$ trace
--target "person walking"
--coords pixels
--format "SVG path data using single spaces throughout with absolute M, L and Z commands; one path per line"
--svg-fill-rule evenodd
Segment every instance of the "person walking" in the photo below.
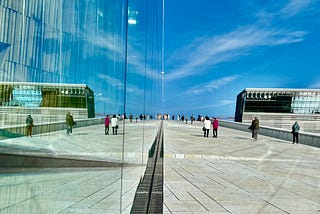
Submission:
M 218 122 L 217 118 L 214 118 L 212 125 L 213 127 L 213 138 L 217 138 L 217 134 L 219 122 Z
M 28 115 L 26 119 L 26 135 L 27 137 L 31 137 L 32 135 L 32 130 L 34 126 L 33 122 L 33 118 L 30 116 L 32 115 Z
M 207 137 L 207 139 L 209 134 L 209 130 L 211 127 L 211 122 L 208 116 L 206 116 L 204 122 L 204 137 Z
M 297 121 L 292 125 L 293 142 L 292 144 L 299 143 L 299 133 L 300 127 Z
M 113 115 L 113 117 L 111 119 L 111 123 L 113 135 L 117 135 L 118 124 L 118 120 L 116 116 L 117 115 Z
M 67 131 L 68 136 L 70 133 L 72 133 L 72 129 L 75 124 L 76 124 L 71 113 L 69 111 L 66 115 L 66 119 Z
M 195 119 L 193 115 L 193 113 L 190 118 L 191 124 L 193 124 L 194 119 Z
M 257 117 L 253 117 L 255 118 L 253 119 L 251 124 L 249 128 L 252 132 L 252 138 L 255 140 L 257 140 L 257 138 L 259 127 L 259 121 Z
M 105 119 L 105 135 L 109 135 L 109 131 L 110 119 L 108 114 Z

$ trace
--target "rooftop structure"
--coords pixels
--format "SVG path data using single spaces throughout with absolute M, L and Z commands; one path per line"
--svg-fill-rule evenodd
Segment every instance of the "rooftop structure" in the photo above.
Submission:
M 298 89 L 276 88 L 247 88 L 238 94 L 237 99 L 235 117 L 235 122 L 251 122 L 252 117 L 256 116 L 260 118 L 261 124 L 273 126 L 281 128 L 289 128 L 290 124 L 297 120 L 304 124 L 303 129 L 306 131 L 316 132 L 320 131 L 320 127 L 317 127 L 320 120 L 320 89 Z
M 51 83 L 41 83 L 19 82 L 0 82 L 0 108 L 1 112 L 0 116 L 4 125 L 2 126 L 23 123 L 26 115 L 31 114 L 37 118 L 37 122 L 46 122 L 60 120 L 64 120 L 66 113 L 69 111 L 73 113 L 77 119 L 84 118 L 92 118 L 95 116 L 94 99 L 94 93 L 86 84 L 73 84 Z

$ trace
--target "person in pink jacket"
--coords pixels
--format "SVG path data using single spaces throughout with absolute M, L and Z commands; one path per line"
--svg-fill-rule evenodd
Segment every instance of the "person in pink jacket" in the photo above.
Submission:
M 219 123 L 217 119 L 218 118 L 214 118 L 213 123 L 212 121 L 213 133 L 213 138 L 217 138 L 217 134 Z
M 107 115 L 105 119 L 105 135 L 109 135 L 109 131 L 110 121 L 109 115 Z

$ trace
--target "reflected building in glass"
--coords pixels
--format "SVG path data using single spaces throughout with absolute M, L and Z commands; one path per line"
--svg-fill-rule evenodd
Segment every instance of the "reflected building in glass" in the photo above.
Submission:
M 136 80 L 148 78 L 148 82 L 156 83 L 159 75 L 150 65 L 158 66 L 154 61 L 155 57 L 151 54 L 148 61 L 144 60 L 146 52 L 158 53 L 149 45 L 152 38 L 148 35 L 148 42 L 144 36 L 145 26 L 153 26 L 145 24 L 146 20 L 137 20 L 144 18 L 145 10 L 154 10 L 150 8 L 146 8 L 144 3 L 132 3 L 137 12 L 140 8 L 140 15 L 135 11 L 135 18 L 139 24 L 127 26 L 125 24 L 128 19 L 126 1 L 106 1 L 100 0 L 96 1 L 90 0 L 77 1 L 71 0 L 34 0 L 30 1 L 0 0 L 0 82 L 26 82 L 88 84 L 96 94 L 101 94 L 96 101 L 98 113 L 123 113 L 124 100 L 126 91 L 130 93 L 126 98 L 130 101 L 142 95 L 130 92 L 132 87 L 142 93 L 140 89 L 151 89 L 155 84 L 147 86 L 137 84 Z M 149 71 L 143 71 L 145 66 Z M 138 108 L 129 111 L 138 111 Z M 123 86 L 131 86 L 127 89 Z
M 119 213 L 130 208 L 134 195 L 125 200 L 121 199 L 130 191 L 134 191 L 145 168 L 146 157 L 159 127 L 160 121 L 151 121 L 146 130 L 144 123 L 139 121 L 134 126 L 126 122 L 121 115 L 155 115 L 162 112 L 161 85 L 163 74 L 163 15 L 163 0 L 146 1 L 105 0 L 0 0 L 0 109 L 1 123 L 5 128 L 0 127 L 0 137 L 3 148 L 9 148 L 7 151 L 20 153 L 6 158 L 1 164 L 23 163 L 23 161 L 10 161 L 22 154 L 47 156 L 52 155 L 52 161 L 58 156 L 86 160 L 105 161 L 116 167 L 107 167 L 102 170 L 94 168 L 88 170 L 83 163 L 74 164 L 77 175 L 73 177 L 71 172 L 71 181 L 86 177 L 89 187 L 82 191 L 83 182 L 75 184 L 77 188 L 65 189 L 63 185 L 60 191 L 56 184 L 65 184 L 65 179 L 61 176 L 65 175 L 67 169 L 63 167 L 55 169 L 54 177 L 50 180 L 53 185 L 38 180 L 51 174 L 32 171 L 32 188 L 28 182 L 30 174 L 24 172 L 24 166 L 17 170 L 18 176 L 14 175 L 8 170 L 5 176 L 0 179 L 2 183 L 15 177 L 19 177 L 19 183 L 27 185 L 27 189 L 4 186 L 0 188 L 3 201 L 0 211 L 10 213 L 37 213 L 76 212 L 78 203 L 62 208 L 53 201 L 61 201 L 62 196 L 75 195 L 74 190 L 82 190 L 77 194 L 81 198 L 88 198 L 87 192 L 95 191 L 90 182 L 105 187 L 102 198 L 82 212 L 95 213 Z M 119 124 L 118 136 L 105 136 L 104 120 L 106 115 L 119 116 Z M 11 135 L 25 130 L 26 118 L 29 113 L 34 118 L 33 138 L 19 135 Z M 66 134 L 66 110 L 71 112 L 77 125 L 70 136 Z M 126 172 L 127 162 L 134 163 L 134 167 L 129 169 L 138 175 L 136 180 L 132 179 L 132 175 Z M 42 201 L 42 195 L 37 190 L 51 198 L 47 204 Z M 130 188 L 124 187 L 125 181 L 130 181 Z M 131 144 L 127 148 L 127 141 Z
M 46 83 L 15 82 L 14 82 L 0 82 L 0 117 L 2 122 L 1 125 L 4 126 L 16 124 L 23 124 L 26 116 L 30 114 L 37 118 L 38 123 L 41 122 L 52 122 L 64 120 L 67 112 L 71 112 L 76 118 L 81 119 L 91 118 L 95 117 L 94 102 L 94 93 L 87 85 L 79 84 L 68 84 Z
M 254 88 L 247 88 L 237 95 L 235 118 L 235 122 L 244 122 L 248 123 L 251 122 L 252 118 L 256 116 L 260 119 L 260 124 L 282 128 L 290 128 L 294 121 L 299 121 L 304 131 L 320 131 L 320 127 L 317 127 L 320 120 L 320 90 L 314 89 L 302 89 Z
M 24 82 L 47 83 L 80 84 L 89 85 L 96 95 L 95 104 L 96 114 L 124 114 L 124 111 L 131 112 L 138 114 L 142 113 L 153 114 L 159 113 L 159 108 L 160 88 L 162 53 L 162 1 L 156 1 L 151 4 L 146 4 L 146 1 L 128 3 L 124 1 L 85 0 L 81 1 L 69 0 L 24 0 L 20 1 L 10 0 L 0 0 L 0 82 Z M 144 97 L 146 104 L 141 102 L 141 97 Z M 156 31 L 147 35 L 147 31 Z

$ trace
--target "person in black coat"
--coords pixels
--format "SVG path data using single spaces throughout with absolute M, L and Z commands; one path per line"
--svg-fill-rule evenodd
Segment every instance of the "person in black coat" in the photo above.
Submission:
M 259 121 L 257 117 L 253 117 L 255 118 L 253 119 L 251 124 L 249 128 L 251 130 L 252 134 L 252 138 L 256 140 L 257 140 L 257 138 L 259 127 Z
M 297 121 L 292 125 L 293 142 L 293 144 L 297 143 L 298 145 L 299 141 L 299 133 L 300 127 Z
M 29 135 L 31 138 L 32 134 L 32 130 L 34 126 L 33 121 L 33 117 L 32 119 L 31 115 L 28 115 L 26 119 L 26 134 L 27 138 Z

